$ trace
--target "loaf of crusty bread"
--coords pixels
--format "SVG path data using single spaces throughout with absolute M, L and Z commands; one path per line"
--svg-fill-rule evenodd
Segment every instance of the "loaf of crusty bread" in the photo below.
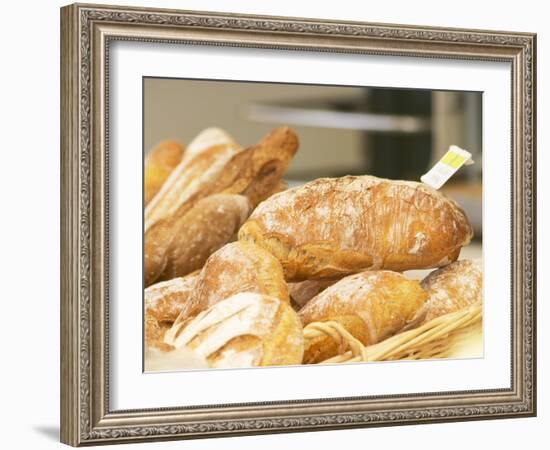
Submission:
M 150 285 L 160 277 L 166 265 L 166 254 L 179 230 L 178 226 L 183 217 L 200 200 L 215 193 L 240 194 L 246 197 L 253 207 L 280 186 L 281 177 L 297 149 L 298 141 L 294 132 L 286 127 L 275 130 L 256 145 L 243 150 L 238 148 L 231 142 L 206 149 L 190 159 L 186 159 L 177 167 L 145 210 L 144 263 L 144 277 L 146 286 Z M 218 224 L 212 224 L 212 229 Z
M 156 346 L 158 342 L 162 342 L 166 329 L 160 325 L 159 321 L 151 314 L 146 312 L 144 315 L 144 342 L 146 346 Z
M 153 197 L 157 193 L 172 171 L 182 160 L 184 153 L 184 149 L 181 144 L 174 140 L 167 140 L 161 142 L 150 151 L 145 158 L 144 163 L 144 206 L 148 204 Z
M 398 271 L 443 266 L 457 259 L 462 246 L 467 245 L 472 237 L 472 229 L 465 214 L 458 204 L 430 187 L 417 182 L 395 181 L 368 176 L 348 176 L 334 179 L 319 179 L 274 195 L 259 205 L 239 231 L 239 239 L 254 242 L 275 255 L 282 263 L 287 281 L 332 278 L 364 270 L 383 269 Z
M 409 279 L 401 274 L 389 271 L 367 271 L 346 277 L 326 289 L 307 303 L 298 313 L 304 325 L 314 322 L 335 321 L 339 323 L 350 333 L 365 345 L 374 344 L 394 334 L 417 318 L 427 298 L 427 294 L 420 286 L 418 281 Z M 305 344 L 304 363 L 316 363 L 327 359 L 340 353 L 338 345 L 331 337 L 322 336 L 307 340 Z
M 144 342 L 146 347 L 154 347 L 163 351 L 167 350 L 163 340 L 165 332 L 172 326 L 182 311 L 187 310 L 192 303 L 191 299 L 194 291 L 199 272 L 198 271 L 183 277 L 155 284 L 144 290 Z
M 279 261 L 268 252 L 251 243 L 238 241 L 226 245 L 211 255 L 197 277 L 192 294 L 174 324 L 174 328 L 182 328 L 189 320 L 200 312 L 233 295 L 245 292 L 252 292 L 274 297 L 289 304 L 288 290 Z
M 282 188 L 281 179 L 289 164 L 298 149 L 299 143 L 296 133 L 288 127 L 281 127 L 272 131 L 256 144 L 234 155 L 224 167 L 213 188 L 217 192 L 236 194 L 242 194 L 248 198 L 253 207 Z
M 183 326 L 176 324 L 165 335 L 165 343 L 176 348 L 190 350 L 200 358 L 206 360 L 211 368 L 240 368 L 260 366 L 301 364 L 303 354 L 303 337 L 301 323 L 296 313 L 288 303 L 271 296 L 248 292 L 235 295 L 216 304 L 196 316 Z
M 144 230 L 146 234 L 154 225 L 167 219 L 171 219 L 176 213 L 180 216 L 189 210 L 197 200 L 215 192 L 211 188 L 223 170 L 225 165 L 236 154 L 242 150 L 234 141 L 215 145 L 203 150 L 192 157 L 183 159 L 179 165 L 174 169 L 157 194 L 144 210 Z
M 164 255 L 163 269 L 157 280 L 167 280 L 185 275 L 201 268 L 210 255 L 227 243 L 236 239 L 237 231 L 247 218 L 252 210 L 249 200 L 242 195 L 228 194 L 214 194 L 198 201 L 181 219 L 174 227 L 175 231 L 174 236 Z
M 274 297 L 289 303 L 288 288 L 283 276 L 281 263 L 268 252 L 252 243 L 237 241 L 226 245 L 209 257 L 198 277 L 195 292 L 196 301 L 202 309 L 212 306 L 224 299 L 241 292 L 254 292 Z
M 238 148 L 240 147 L 236 142 L 233 137 L 229 135 L 226 131 L 215 127 L 211 127 L 203 130 L 196 136 L 193 139 L 188 145 L 185 151 L 184 158 L 182 159 L 189 160 L 193 158 L 203 151 L 215 146 L 224 145 L 229 145 Z
M 338 281 L 340 279 L 329 279 L 327 280 L 310 280 L 294 283 L 288 283 L 288 288 L 292 306 L 299 311 L 307 302 L 324 290 Z
M 482 301 L 482 272 L 480 262 L 469 260 L 460 260 L 432 272 L 421 282 L 421 286 L 428 293 L 428 299 L 425 304 L 426 314 L 424 320 L 426 322 L 442 315 L 460 310 L 466 307 Z
M 186 309 L 189 305 L 197 283 L 200 271 L 196 271 L 188 275 L 157 283 L 149 287 L 144 290 L 144 311 L 159 322 L 174 322 L 182 310 Z

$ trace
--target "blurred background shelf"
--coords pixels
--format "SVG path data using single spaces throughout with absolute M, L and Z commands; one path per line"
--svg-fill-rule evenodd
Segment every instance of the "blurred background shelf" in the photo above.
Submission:
M 205 127 L 216 126 L 225 129 L 243 146 L 252 145 L 273 128 L 285 124 L 295 129 L 300 139 L 300 149 L 288 168 L 286 179 L 292 187 L 320 177 L 333 177 L 368 174 L 386 178 L 419 181 L 421 176 L 454 144 L 470 151 L 476 163 L 460 169 L 442 189 L 444 193 L 454 198 L 465 210 L 475 230 L 476 240 L 482 237 L 482 94 L 478 92 L 436 91 L 429 90 L 239 82 L 231 82 L 146 78 L 144 93 L 144 145 L 146 151 L 163 139 L 171 138 L 187 143 Z

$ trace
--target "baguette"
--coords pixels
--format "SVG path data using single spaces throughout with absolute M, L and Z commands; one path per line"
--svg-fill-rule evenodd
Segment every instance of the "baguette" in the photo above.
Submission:
M 280 184 L 281 177 L 298 147 L 298 141 L 294 132 L 286 127 L 274 130 L 256 145 L 243 150 L 238 149 L 231 143 L 215 146 L 201 152 L 189 160 L 185 159 L 173 172 L 162 188 L 145 210 L 144 263 L 144 279 L 147 286 L 156 281 L 163 271 L 167 262 L 166 253 L 179 230 L 178 225 L 183 216 L 201 199 L 216 193 L 239 194 L 246 196 L 253 207 L 260 201 L 270 195 Z
M 219 128 L 211 127 L 200 132 L 189 144 L 186 149 L 184 156 L 184 160 L 190 160 L 205 150 L 212 147 L 222 145 L 229 145 L 237 148 L 239 147 L 234 138 L 225 131 Z
M 476 262 L 471 260 L 460 260 L 432 272 L 425 278 L 421 281 L 421 285 L 428 295 L 428 299 L 425 305 L 426 313 L 424 323 L 442 315 L 457 311 L 478 302 L 482 302 L 482 273 L 480 265 Z
M 184 148 L 181 144 L 174 140 L 167 140 L 161 142 L 148 153 L 144 161 L 144 206 L 148 204 L 164 183 L 172 171 L 179 163 L 182 159 L 184 154 Z
M 313 322 L 335 321 L 339 323 L 351 334 L 366 346 L 374 344 L 396 333 L 417 318 L 427 298 L 418 281 L 408 279 L 404 275 L 389 271 L 367 271 L 346 277 L 326 289 L 307 303 L 299 312 L 299 316 L 304 326 Z M 316 363 L 337 355 L 339 351 L 338 344 L 329 336 L 320 336 L 306 341 L 304 353 L 304 363 Z
M 283 276 L 282 268 L 278 260 L 265 250 L 251 243 L 238 241 L 226 245 L 216 252 L 209 258 L 201 271 L 197 281 L 195 293 L 197 303 L 203 309 L 210 307 L 224 299 L 241 292 L 253 292 L 274 297 L 289 304 L 288 288 Z
M 298 281 L 339 277 L 365 270 L 384 269 L 398 271 L 444 266 L 457 259 L 462 247 L 470 242 L 473 232 L 466 216 L 457 203 L 428 186 L 416 182 L 394 181 L 368 176 L 348 176 L 334 179 L 319 179 L 274 195 L 259 205 L 239 231 L 239 239 L 253 242 L 269 251 L 281 261 L 287 281 Z
M 199 200 L 182 218 L 174 227 L 176 232 L 165 253 L 165 259 L 162 264 L 163 269 L 157 280 L 167 280 L 185 275 L 201 268 L 210 255 L 227 243 L 236 239 L 236 233 L 251 211 L 251 205 L 247 198 L 241 195 L 227 194 L 215 194 Z
M 183 326 L 177 323 L 166 333 L 164 343 L 178 349 L 183 349 L 191 351 L 200 358 L 207 361 L 208 366 L 214 368 L 232 368 L 300 364 L 303 354 L 303 342 L 302 327 L 298 316 L 288 303 L 273 297 L 256 293 L 240 293 L 217 303 L 191 320 Z

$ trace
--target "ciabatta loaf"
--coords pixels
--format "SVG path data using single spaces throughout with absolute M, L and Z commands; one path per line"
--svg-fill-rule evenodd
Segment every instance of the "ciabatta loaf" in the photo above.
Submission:
M 425 322 L 445 314 L 453 312 L 482 301 L 482 272 L 480 262 L 469 260 L 460 260 L 432 272 L 420 283 L 429 296 L 425 306 L 426 310 Z
M 427 298 L 427 294 L 420 286 L 418 281 L 409 279 L 401 274 L 389 271 L 367 271 L 346 277 L 326 289 L 312 299 L 298 312 L 304 325 L 314 322 L 335 321 L 339 323 L 350 333 L 365 345 L 374 344 L 394 334 L 416 319 Z M 333 339 L 326 335 L 307 341 L 305 349 L 304 363 L 313 363 L 322 361 L 338 354 L 339 350 L 338 345 Z
M 368 176 L 347 176 L 334 179 L 319 179 L 274 195 L 259 205 L 239 231 L 239 239 L 253 242 L 269 251 L 281 261 L 287 281 L 332 278 L 364 270 L 383 269 L 399 271 L 443 266 L 457 259 L 461 248 L 469 243 L 473 233 L 467 217 L 457 203 L 428 186 L 415 182 L 395 181 Z
M 210 255 L 227 243 L 235 240 L 237 231 L 251 213 L 251 204 L 245 196 L 232 194 L 214 194 L 198 201 L 182 218 L 174 227 L 175 233 L 166 251 L 162 265 L 163 269 L 157 280 L 169 280 L 176 277 L 180 277 L 202 268 L 205 262 Z
M 288 303 L 273 297 L 256 293 L 240 293 L 215 304 L 192 319 L 184 326 L 175 325 L 166 333 L 164 342 L 176 348 L 189 350 L 208 363 L 209 367 L 218 368 L 236 368 L 262 366 L 301 364 L 303 352 L 303 340 L 302 327 L 298 316 Z

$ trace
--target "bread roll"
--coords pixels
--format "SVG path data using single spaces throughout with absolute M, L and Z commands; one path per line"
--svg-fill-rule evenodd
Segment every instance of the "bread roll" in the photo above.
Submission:
M 193 293 L 195 289 L 199 274 L 199 270 L 184 277 L 180 277 L 154 284 L 144 290 L 144 305 L 145 313 L 149 315 L 159 322 L 174 322 L 177 318 L 181 311 L 189 307 Z
M 153 197 L 157 193 L 172 171 L 180 162 L 184 154 L 184 148 L 181 144 L 174 140 L 167 140 L 161 142 L 146 155 L 144 162 L 144 206 L 148 204 Z
M 399 271 L 443 266 L 457 259 L 461 247 L 469 243 L 472 236 L 472 229 L 462 209 L 452 200 L 426 185 L 414 182 L 394 181 L 368 176 L 347 176 L 334 179 L 319 179 L 274 195 L 259 205 L 239 231 L 239 239 L 255 242 L 275 255 L 282 263 L 287 281 L 297 281 L 338 277 L 364 270 L 381 269 Z
M 341 324 L 344 328 L 365 345 L 374 344 L 396 333 L 417 317 L 417 313 L 425 303 L 427 296 L 418 281 L 408 279 L 404 275 L 389 271 L 367 271 L 346 277 L 329 287 L 312 299 L 300 310 L 299 315 L 304 326 L 312 322 L 335 321 Z M 338 354 L 339 350 L 336 342 L 327 335 L 306 341 L 304 363 L 313 363 L 322 361 Z
M 421 282 L 421 286 L 428 293 L 428 299 L 425 306 L 426 311 L 425 322 L 445 314 L 453 312 L 482 301 L 482 271 L 479 263 L 471 260 L 460 260 L 432 272 Z
M 152 284 L 163 272 L 166 262 L 166 253 L 179 230 L 178 225 L 183 216 L 201 199 L 216 193 L 241 194 L 247 197 L 253 207 L 261 200 L 269 196 L 280 183 L 281 178 L 290 160 L 297 150 L 298 141 L 294 132 L 286 127 L 275 130 L 254 146 L 241 150 L 232 143 L 215 146 L 201 152 L 189 160 L 184 159 L 171 175 L 145 210 L 144 263 L 144 277 L 146 286 Z M 218 225 L 213 223 L 212 228 Z
M 166 351 L 170 350 L 163 342 L 164 334 L 174 323 L 182 311 L 190 309 L 192 295 L 195 287 L 199 272 L 198 271 L 185 277 L 178 278 L 156 284 L 144 290 L 144 339 L 145 347 L 153 347 L 161 351 Z
M 275 297 L 285 302 L 289 302 L 287 285 L 283 277 L 282 268 L 278 260 L 269 253 L 254 244 L 244 242 L 235 242 L 225 246 L 210 256 L 199 274 L 191 296 L 174 323 L 174 328 L 182 328 L 198 313 L 233 295 L 244 292 L 253 292 Z
M 182 218 L 174 227 L 176 231 L 164 256 L 163 269 L 157 280 L 167 280 L 185 275 L 201 268 L 210 255 L 227 243 L 235 240 L 237 231 L 251 213 L 251 205 L 247 198 L 241 195 L 225 194 L 215 194 L 199 200 Z
M 301 364 L 303 354 L 303 340 L 302 327 L 297 315 L 288 303 L 273 297 L 256 293 L 240 293 L 217 303 L 194 318 L 184 327 L 172 327 L 164 338 L 166 344 L 192 351 L 200 358 L 205 359 L 211 368 L 240 368 L 260 366 Z
M 282 268 L 278 260 L 265 250 L 251 243 L 238 241 L 226 245 L 216 252 L 209 258 L 201 271 L 196 284 L 196 301 L 201 309 L 210 307 L 222 300 L 241 292 L 254 292 L 274 297 L 285 302 L 289 303 L 288 288 L 283 276 Z

